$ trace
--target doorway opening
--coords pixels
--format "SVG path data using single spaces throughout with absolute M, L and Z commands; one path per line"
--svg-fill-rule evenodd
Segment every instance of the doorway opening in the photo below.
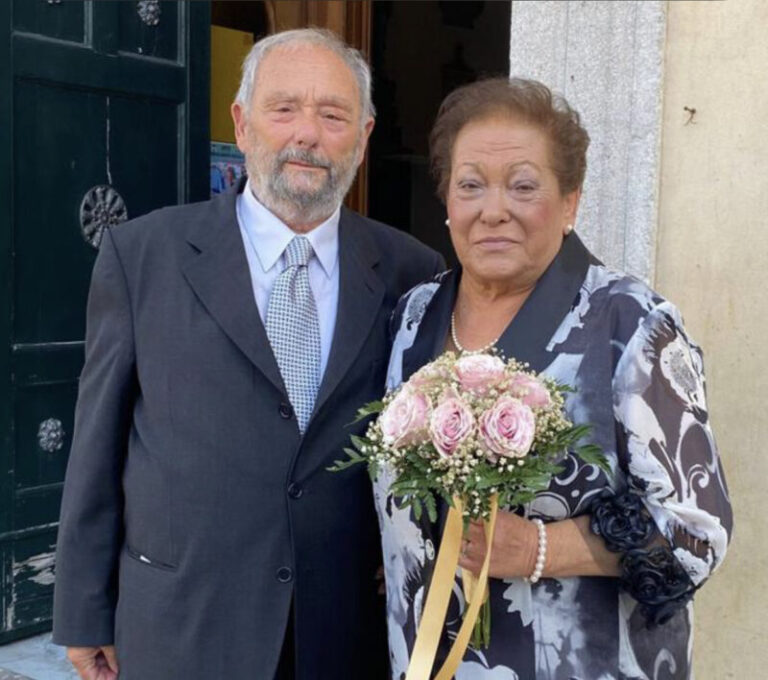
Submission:
M 211 5 L 211 165 L 212 193 L 217 193 L 233 183 L 243 172 L 243 159 L 236 147 L 229 108 L 238 87 L 242 60 L 255 41 L 275 31 L 309 25 L 331 28 L 368 57 L 373 70 L 373 96 L 378 118 L 369 145 L 368 159 L 346 201 L 348 207 L 408 232 L 442 253 L 451 267 L 456 262 L 445 225 L 445 209 L 435 193 L 428 162 L 428 136 L 441 101 L 452 89 L 485 76 L 509 75 L 511 3 L 506 1 L 408 0 L 339 1 L 293 0 L 241 2 L 234 0 L 212 0 Z
M 377 111 L 377 122 L 369 147 L 368 216 L 407 231 L 442 253 L 451 267 L 456 263 L 445 224 L 445 209 L 435 194 L 435 184 L 429 173 L 428 152 L 428 136 L 440 104 L 444 97 L 457 87 L 485 76 L 509 75 L 511 2 L 489 1 L 466 1 L 409 0 L 397 2 L 373 1 L 372 13 L 371 60 L 374 77 L 374 101 Z

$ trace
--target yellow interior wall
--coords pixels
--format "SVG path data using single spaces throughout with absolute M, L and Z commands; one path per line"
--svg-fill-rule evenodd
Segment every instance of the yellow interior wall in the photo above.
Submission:
M 699 680 L 755 680 L 768 677 L 768 647 L 765 643 L 765 611 L 768 600 L 768 523 L 765 518 L 768 454 L 764 400 L 768 387 L 764 342 L 768 334 L 768 226 L 768 87 L 765 82 L 768 65 L 768 4 L 763 0 L 739 0 L 728 2 L 669 2 L 656 286 L 683 310 L 687 328 L 705 352 L 710 410 L 714 429 L 723 460 L 735 514 L 735 536 L 724 565 L 696 596 L 695 667 Z M 684 107 L 697 109 L 692 122 Z
M 211 29 L 211 88 L 210 109 L 211 141 L 235 143 L 233 124 L 230 113 L 230 107 L 239 86 L 242 62 L 253 44 L 253 34 L 245 32 L 213 25 Z

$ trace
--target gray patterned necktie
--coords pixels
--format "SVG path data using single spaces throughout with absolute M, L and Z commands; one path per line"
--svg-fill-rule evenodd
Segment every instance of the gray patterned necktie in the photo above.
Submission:
M 266 330 L 302 434 L 305 430 L 312 412 L 320 380 L 320 337 L 317 310 L 310 286 L 307 265 L 313 254 L 312 245 L 305 236 L 295 236 L 284 251 L 285 269 L 276 279 L 271 292 L 267 311 Z

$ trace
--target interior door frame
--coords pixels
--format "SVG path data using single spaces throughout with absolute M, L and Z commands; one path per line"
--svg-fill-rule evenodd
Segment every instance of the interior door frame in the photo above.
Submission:
M 370 46 L 372 30 L 372 0 L 264 0 L 271 33 L 288 29 L 312 26 L 332 30 L 349 44 L 359 50 L 370 64 Z M 368 160 L 367 153 L 359 168 L 354 182 L 344 201 L 347 207 L 363 215 L 367 214 L 368 200 Z

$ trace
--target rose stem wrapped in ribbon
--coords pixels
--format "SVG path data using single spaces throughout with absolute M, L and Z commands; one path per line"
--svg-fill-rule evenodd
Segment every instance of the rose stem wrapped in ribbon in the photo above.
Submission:
M 574 425 L 564 416 L 564 395 L 572 389 L 543 376 L 535 374 L 513 359 L 505 361 L 493 352 L 459 355 L 447 352 L 422 368 L 380 402 L 369 403 L 358 411 L 358 420 L 379 414 L 368 426 L 365 437 L 352 437 L 353 448 L 344 449 L 349 459 L 337 462 L 331 470 L 338 471 L 359 463 L 366 463 L 373 480 L 383 468 L 391 472 L 390 492 L 399 499 L 401 508 L 410 506 L 418 522 L 425 507 L 431 521 L 437 521 L 437 498 L 443 499 L 450 508 L 406 680 L 427 680 L 430 676 L 457 569 L 462 533 L 469 519 L 483 520 L 489 547 L 479 576 L 461 570 L 467 604 L 462 625 L 437 680 L 449 680 L 455 672 L 472 637 L 474 647 L 487 646 L 490 640 L 490 609 L 486 602 L 492 540 L 498 507 L 513 508 L 527 503 L 548 486 L 553 476 L 561 470 L 557 463 L 571 450 L 585 462 L 608 470 L 607 462 L 596 445 L 577 445 L 589 432 L 589 425 Z

